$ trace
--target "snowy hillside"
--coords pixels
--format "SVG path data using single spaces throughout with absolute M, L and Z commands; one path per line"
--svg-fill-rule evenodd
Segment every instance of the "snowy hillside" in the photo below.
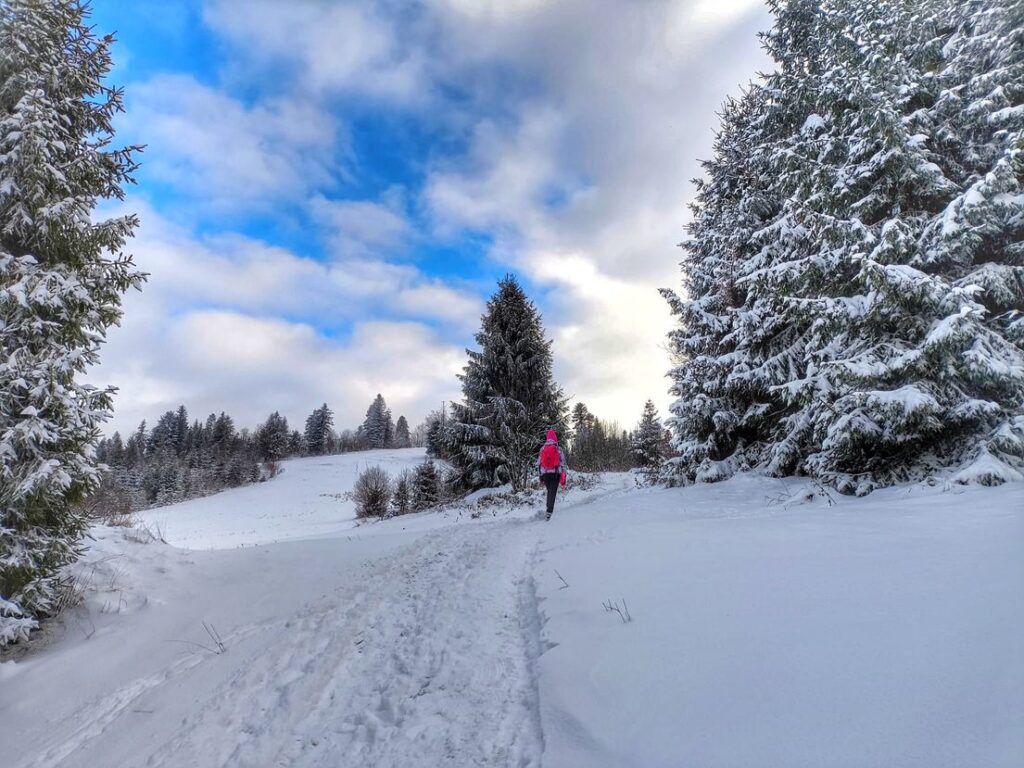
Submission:
M 144 542 L 123 529 L 101 529 L 80 570 L 93 584 L 86 602 L 42 650 L 0 665 L 0 736 L 16 766 L 547 766 L 551 768 L 642 766 L 1018 766 L 1024 751 L 1024 609 L 1019 599 L 1024 583 L 1024 483 L 992 489 L 900 487 L 859 499 L 817 495 L 803 482 L 740 476 L 718 485 L 679 489 L 637 489 L 631 475 L 606 475 L 596 487 L 564 493 L 551 523 L 536 521 L 533 508 L 489 504 L 353 526 L 350 507 L 330 494 L 343 493 L 368 454 L 290 461 L 277 480 L 156 511 L 170 539 L 211 551 Z M 419 460 L 417 452 L 388 451 L 375 457 L 391 469 Z
M 282 474 L 269 483 L 245 486 L 207 497 L 142 513 L 139 518 L 149 526 L 160 531 L 166 541 L 176 546 L 198 549 L 219 549 L 335 534 L 351 527 L 355 521 L 355 505 L 348 496 L 360 471 L 371 465 L 380 465 L 393 475 L 407 469 L 412 469 L 426 458 L 424 449 L 391 449 L 293 459 L 284 462 Z

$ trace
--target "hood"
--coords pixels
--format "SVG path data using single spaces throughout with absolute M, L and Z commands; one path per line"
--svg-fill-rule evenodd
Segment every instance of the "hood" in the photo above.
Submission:
M 547 434 L 547 440 L 554 443 L 558 443 L 558 437 L 557 433 L 553 430 L 549 430 Z

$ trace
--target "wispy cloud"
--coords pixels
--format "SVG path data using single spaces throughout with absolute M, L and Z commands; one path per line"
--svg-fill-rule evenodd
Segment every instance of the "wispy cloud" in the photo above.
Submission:
M 314 189 L 330 184 L 344 169 L 344 147 L 339 146 L 339 137 L 344 135 L 336 116 L 312 102 L 274 96 L 249 106 L 219 90 L 202 84 L 189 75 L 167 74 L 131 86 L 129 110 L 122 122 L 125 135 L 146 144 L 145 174 L 201 198 L 203 204 L 228 209 L 299 198 Z
M 433 84 L 426 72 L 428 51 L 421 36 L 419 11 L 414 4 L 393 2 L 352 2 L 344 0 L 299 0 L 293 3 L 274 0 L 212 0 L 205 5 L 205 19 L 241 52 L 247 53 L 246 60 L 237 59 L 228 69 L 234 76 L 244 78 L 249 70 L 240 71 L 236 68 L 255 65 L 260 72 L 268 71 L 287 79 L 289 88 L 329 94 L 362 95 L 389 99 L 399 103 L 419 101 Z

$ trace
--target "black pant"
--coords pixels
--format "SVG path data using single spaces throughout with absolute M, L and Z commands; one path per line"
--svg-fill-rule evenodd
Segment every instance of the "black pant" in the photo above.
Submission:
M 561 476 L 557 473 L 544 473 L 542 478 L 547 490 L 547 499 L 546 516 L 550 518 L 554 509 L 555 500 Z

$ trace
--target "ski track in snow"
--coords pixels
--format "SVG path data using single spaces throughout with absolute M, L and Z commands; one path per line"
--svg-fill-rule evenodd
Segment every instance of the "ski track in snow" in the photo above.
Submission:
M 224 681 L 203 695 L 169 738 L 161 740 L 130 764 L 152 768 L 205 765 L 213 766 L 322 768 L 344 766 L 540 766 L 543 748 L 536 665 L 542 650 L 541 623 L 532 573 L 544 524 L 518 519 L 448 527 L 425 535 L 394 553 L 366 565 L 357 584 L 344 585 L 279 620 L 240 628 L 224 639 L 229 650 L 222 656 L 191 654 L 160 672 L 132 682 L 77 714 L 74 728 L 43 747 L 23 768 L 58 766 L 86 743 L 126 724 L 118 722 L 142 696 L 159 698 L 159 687 L 203 663 L 232 663 Z M 600 489 L 562 507 L 568 508 L 622 493 L 625 489 Z

